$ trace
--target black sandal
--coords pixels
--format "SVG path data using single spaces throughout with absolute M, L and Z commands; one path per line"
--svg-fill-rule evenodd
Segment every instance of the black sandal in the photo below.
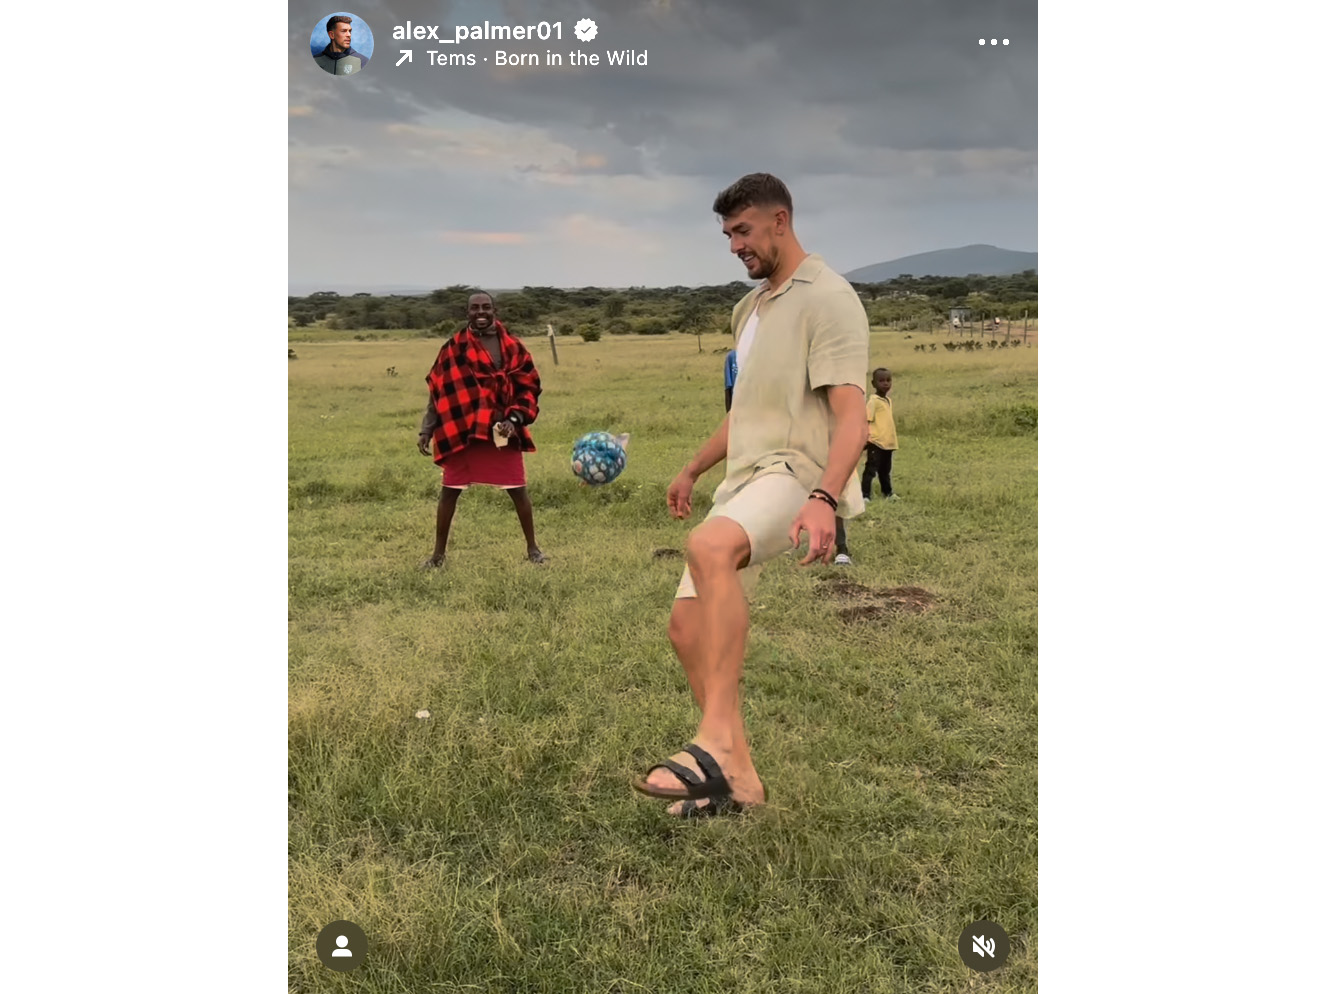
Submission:
M 675 800 L 692 800 L 730 796 L 731 788 L 719 765 L 709 753 L 694 743 L 690 743 L 682 749 L 695 758 L 704 776 L 703 780 L 692 770 L 669 759 L 650 768 L 642 779 L 632 784 L 635 790 L 652 797 Z M 668 769 L 686 786 L 682 788 L 656 787 L 647 783 L 650 774 L 659 769 Z
M 679 817 L 683 819 L 694 819 L 718 816 L 728 814 L 740 814 L 744 809 L 742 804 L 732 799 L 730 795 L 724 795 L 709 799 L 709 803 L 702 806 L 695 800 L 688 799 L 683 802 Z

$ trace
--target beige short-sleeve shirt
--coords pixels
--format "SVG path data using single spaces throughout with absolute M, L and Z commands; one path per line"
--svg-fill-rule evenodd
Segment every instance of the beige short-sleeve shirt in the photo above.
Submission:
M 762 472 L 791 472 L 808 491 L 820 486 L 835 422 L 827 398 L 827 387 L 851 384 L 867 394 L 870 325 L 857 293 L 843 277 L 829 269 L 820 255 L 810 254 L 782 287 L 774 289 L 765 284 L 755 288 L 734 307 L 731 324 L 739 351 L 747 320 L 758 305 L 758 326 L 735 384 L 729 421 L 725 478 L 715 495 L 716 502 Z M 840 499 L 838 514 L 847 519 L 865 511 L 859 482 L 855 469 Z

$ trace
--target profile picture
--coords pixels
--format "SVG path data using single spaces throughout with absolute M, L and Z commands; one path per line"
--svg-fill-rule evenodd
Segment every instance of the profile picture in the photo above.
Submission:
M 373 53 L 373 38 L 371 30 L 363 20 L 356 15 L 344 12 L 337 12 L 319 20 L 314 26 L 310 40 L 311 54 L 318 66 L 328 73 L 339 75 L 348 75 L 361 72 L 367 65 Z

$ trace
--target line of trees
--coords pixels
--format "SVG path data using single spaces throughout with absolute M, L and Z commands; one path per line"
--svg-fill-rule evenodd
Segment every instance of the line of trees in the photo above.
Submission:
M 972 294 L 980 294 L 996 302 L 1004 303 L 1037 298 L 1037 270 L 1028 270 L 1016 274 L 1001 276 L 972 275 L 964 277 L 939 277 L 933 276 L 917 277 L 905 274 L 883 283 L 852 284 L 865 299 L 873 300 L 883 297 L 914 296 L 918 295 L 934 300 L 955 302 Z
M 499 318 L 515 331 L 528 333 L 550 323 L 562 334 L 591 332 L 601 334 L 661 334 L 678 331 L 700 335 L 727 331 L 731 309 L 751 288 L 747 282 L 733 282 L 716 286 L 620 289 L 533 287 L 495 295 Z M 953 307 L 966 307 L 975 314 L 1010 319 L 1036 315 L 1037 273 L 1033 270 L 1009 276 L 923 277 L 904 275 L 882 283 L 854 284 L 872 323 L 918 327 L 946 318 Z M 427 294 L 379 296 L 364 294 L 344 296 L 328 291 L 288 299 L 289 322 L 298 328 L 320 323 L 331 330 L 415 330 L 424 335 L 450 336 L 466 320 L 468 299 L 480 287 L 453 285 Z

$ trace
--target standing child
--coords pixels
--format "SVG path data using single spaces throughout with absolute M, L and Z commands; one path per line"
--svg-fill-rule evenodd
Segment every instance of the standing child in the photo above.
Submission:
M 892 372 L 886 368 L 880 367 L 873 371 L 872 381 L 876 394 L 868 399 L 866 409 L 869 435 L 866 450 L 866 462 L 862 477 L 863 497 L 868 502 L 871 498 L 872 480 L 878 475 L 883 498 L 894 500 L 899 499 L 892 489 L 891 474 L 893 453 L 898 447 L 897 435 L 890 395 L 892 384 Z

